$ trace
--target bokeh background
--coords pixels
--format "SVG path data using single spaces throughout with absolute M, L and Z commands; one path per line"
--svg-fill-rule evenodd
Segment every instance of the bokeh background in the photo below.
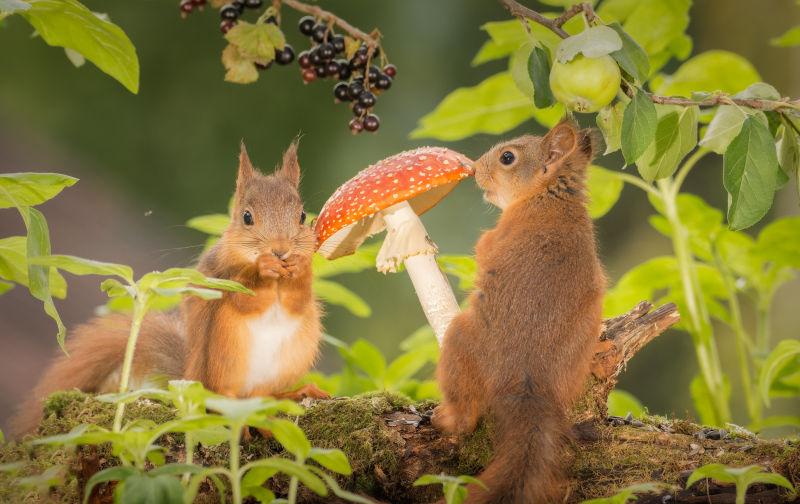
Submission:
M 184 226 L 195 215 L 225 211 L 234 183 L 238 142 L 244 138 L 255 164 L 270 171 L 291 139 L 302 132 L 300 158 L 304 174 L 302 189 L 308 211 L 316 212 L 339 184 L 370 163 L 396 152 L 428 143 L 407 138 L 417 121 L 455 87 L 476 84 L 499 69 L 503 61 L 473 68 L 468 63 L 486 38 L 478 27 L 486 21 L 509 19 L 499 3 L 487 0 L 343 0 L 318 2 L 367 32 L 377 26 L 384 35 L 384 49 L 400 71 L 391 91 L 381 97 L 376 111 L 383 120 L 379 134 L 352 136 L 346 126 L 351 114 L 344 105 L 333 105 L 331 82 L 302 83 L 297 66 L 271 68 L 256 84 L 244 86 L 223 82 L 218 14 L 209 10 L 180 20 L 176 1 L 85 1 L 92 10 L 108 13 L 128 34 L 139 52 L 142 90 L 134 96 L 89 63 L 76 70 L 61 51 L 31 37 L 31 27 L 13 16 L 0 29 L 0 172 L 53 171 L 80 177 L 81 181 L 41 208 L 49 220 L 54 252 L 131 264 L 137 273 L 193 263 L 206 237 Z M 693 5 L 691 29 L 696 53 L 716 47 L 737 52 L 753 62 L 763 77 L 785 95 L 800 96 L 800 49 L 772 48 L 767 41 L 800 21 L 800 8 L 791 0 L 699 0 Z M 18 288 L 0 298 L 0 428 L 57 350 L 54 325 L 24 289 Z M 373 317 L 359 320 L 340 308 L 329 308 L 325 323 L 328 333 L 349 341 L 361 336 L 374 342 L 390 357 L 398 353 L 397 343 L 425 322 L 407 276 L 367 273 L 336 278 L 371 302 Z M 687 387 L 697 368 L 689 336 L 672 330 L 649 345 L 630 364 L 620 386 L 639 397 L 652 412 L 686 415 L 692 410 Z M 603 258 L 612 281 L 643 259 L 670 252 L 669 243 L 648 226 L 645 217 L 653 212 L 640 191 L 627 187 L 616 207 L 597 223 Z M 485 205 L 473 182 L 467 181 L 439 206 L 422 218 L 443 253 L 469 253 L 481 230 L 493 225 L 497 213 Z M 104 300 L 97 277 L 68 277 L 69 296 L 56 304 L 69 328 L 87 319 Z M 722 209 L 726 204 L 719 157 L 709 156 L 693 173 L 685 187 Z M 775 338 L 797 337 L 799 284 L 786 285 L 777 297 L 773 321 Z M 446 145 L 476 158 L 499 138 L 483 135 Z M 798 195 L 790 188 L 778 193 L 771 216 L 798 214 Z M 299 53 L 308 43 L 294 28 L 299 15 L 285 8 L 284 30 Z M 17 213 L 0 211 L 0 236 L 25 233 Z M 718 336 L 727 369 L 733 364 L 732 336 L 720 331 Z M 326 348 L 320 368 L 331 372 L 340 364 L 333 348 Z M 543 130 L 530 121 L 508 135 Z M 618 169 L 619 159 L 600 159 L 598 164 Z M 733 397 L 738 419 L 744 421 L 739 398 Z

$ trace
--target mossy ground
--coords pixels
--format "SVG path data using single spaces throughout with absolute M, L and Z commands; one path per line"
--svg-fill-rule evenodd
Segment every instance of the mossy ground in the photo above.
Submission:
M 348 455 L 354 475 L 338 479 L 345 488 L 390 502 L 430 502 L 440 496 L 438 487 L 411 488 L 411 484 L 421 473 L 476 474 L 491 458 L 490 426 L 484 424 L 471 436 L 463 440 L 442 437 L 424 420 L 434 405 L 429 403 L 413 405 L 403 395 L 376 393 L 349 398 L 315 402 L 298 421 L 314 447 L 340 448 Z M 716 462 L 736 466 L 759 464 L 781 473 L 795 484 L 800 483 L 800 450 L 797 445 L 782 441 L 765 441 L 739 433 L 717 441 L 697 438 L 702 427 L 684 420 L 671 420 L 661 417 L 646 417 L 638 427 L 630 425 L 614 426 L 598 423 L 590 423 L 590 435 L 578 435 L 574 443 L 575 453 L 571 469 L 571 501 L 610 495 L 620 488 L 635 483 L 653 481 L 680 484 L 687 471 L 706 463 Z M 91 472 L 117 463 L 107 448 L 77 449 L 30 445 L 33 436 L 19 442 L 0 444 L 0 464 L 21 462 L 17 474 L 0 473 L 0 502 L 79 502 L 83 484 Z M 64 433 L 82 423 L 111 426 L 115 406 L 97 401 L 93 396 L 75 392 L 63 392 L 52 395 L 46 403 L 44 418 L 35 437 Z M 160 423 L 174 418 L 174 410 L 155 401 L 141 400 L 128 405 L 126 418 L 145 418 Z M 19 487 L 17 478 L 37 475 L 54 466 L 61 467 L 62 484 L 40 494 L 34 489 Z M 273 440 L 265 440 L 257 436 L 242 446 L 243 462 L 281 453 L 280 446 Z M 227 464 L 228 448 L 224 445 L 198 448 L 195 461 L 207 466 Z M 167 461 L 183 462 L 183 439 L 181 435 L 167 434 L 160 442 L 167 448 Z M 421 421 L 394 425 L 386 420 L 398 412 Z M 317 501 L 312 495 L 303 493 L 300 500 Z M 201 500 L 210 500 L 214 497 L 209 488 Z M 281 491 L 286 483 L 278 480 L 275 490 Z

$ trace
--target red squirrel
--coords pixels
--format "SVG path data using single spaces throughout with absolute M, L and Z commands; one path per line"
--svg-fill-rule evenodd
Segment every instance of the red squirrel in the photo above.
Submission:
M 495 420 L 494 458 L 478 477 L 489 489 L 470 486 L 470 503 L 537 503 L 562 501 L 565 492 L 563 481 L 565 441 L 569 431 L 568 411 L 581 392 L 589 373 L 590 360 L 601 330 L 601 306 L 607 279 L 598 256 L 592 220 L 588 215 L 585 188 L 586 171 L 594 152 L 594 136 L 590 130 L 579 130 L 574 123 L 564 120 L 543 137 L 524 136 L 496 145 L 475 163 L 477 182 L 486 200 L 503 210 L 496 227 L 483 233 L 476 245 L 477 274 L 475 291 L 470 295 L 467 309 L 453 320 L 446 333 L 436 376 L 444 397 L 431 419 L 438 429 L 460 435 L 474 430 L 480 417 L 488 414 Z
M 298 190 L 300 175 L 296 141 L 285 152 L 281 166 L 271 175 L 260 174 L 253 166 L 242 143 L 231 221 L 221 238 L 199 258 L 198 270 L 207 276 L 235 280 L 254 291 L 256 296 L 240 293 L 224 292 L 221 299 L 210 301 L 189 297 L 173 312 L 148 314 L 144 320 L 134 357 L 131 381 L 134 388 L 141 387 L 153 376 L 198 380 L 212 391 L 232 397 L 273 396 L 288 397 L 328 397 L 313 384 L 289 393 L 290 388 L 313 366 L 317 357 L 321 335 L 321 310 L 312 290 L 311 258 L 315 248 L 314 232 L 305 222 L 306 217 Z M 61 355 L 55 359 L 13 421 L 17 433 L 33 431 L 41 417 L 41 400 L 53 392 L 77 388 L 86 392 L 104 393 L 116 391 L 130 325 L 129 316 L 118 314 L 96 318 L 77 328 L 67 344 L 69 356 Z

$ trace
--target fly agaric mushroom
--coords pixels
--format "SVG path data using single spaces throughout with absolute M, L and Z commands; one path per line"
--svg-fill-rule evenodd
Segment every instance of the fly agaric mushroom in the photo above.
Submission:
M 428 235 L 418 216 L 433 207 L 453 189 L 459 181 L 472 175 L 471 160 L 447 148 L 425 147 L 400 153 L 370 166 L 342 185 L 324 205 L 315 223 L 319 252 L 329 260 L 354 253 L 367 237 L 387 229 L 387 236 L 377 256 L 376 265 L 380 272 L 396 272 L 399 266 L 404 263 L 426 316 L 440 344 L 449 323 L 460 309 L 449 283 L 434 259 L 438 249 Z

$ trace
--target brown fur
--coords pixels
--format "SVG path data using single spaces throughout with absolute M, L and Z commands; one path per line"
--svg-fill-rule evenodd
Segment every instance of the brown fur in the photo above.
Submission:
M 233 397 L 271 395 L 294 396 L 286 392 L 316 361 L 321 333 L 321 312 L 312 290 L 311 257 L 315 248 L 314 234 L 309 226 L 299 223 L 303 207 L 298 190 L 300 174 L 296 141 L 287 150 L 279 167 L 273 175 L 263 175 L 254 168 L 242 144 L 232 220 L 221 239 L 199 259 L 198 269 L 207 276 L 236 280 L 256 292 L 255 296 L 225 292 L 221 299 L 209 302 L 194 298 L 185 298 L 179 311 L 166 314 L 154 313 L 145 317 L 134 357 L 132 383 L 136 386 L 155 374 L 171 379 L 182 377 L 201 381 L 210 390 Z M 95 319 L 77 329 L 68 342 L 69 356 L 58 356 L 14 419 L 15 433 L 31 432 L 41 418 L 41 400 L 52 392 L 76 388 L 88 392 L 108 392 L 116 390 L 131 319 L 121 314 Z M 284 343 L 278 355 L 282 372 L 268 383 L 262 383 L 247 392 L 242 390 L 249 352 L 249 334 L 244 323 L 271 307 L 278 302 L 289 316 L 300 319 L 300 329 L 292 339 Z M 252 214 L 254 224 L 246 227 L 242 217 L 245 209 Z M 321 390 L 306 387 L 299 392 L 309 395 L 321 395 Z
M 589 372 L 590 359 L 601 328 L 601 305 L 606 279 L 598 257 L 592 222 L 586 209 L 585 174 L 593 153 L 593 138 L 588 130 L 579 131 L 571 122 L 562 122 L 544 137 L 524 136 L 495 146 L 476 162 L 476 182 L 485 192 L 485 198 L 504 209 L 495 228 L 484 233 L 476 245 L 478 273 L 468 308 L 454 319 L 446 334 L 437 376 L 444 398 L 433 417 L 435 426 L 451 433 L 471 433 L 481 416 L 491 414 L 496 423 L 495 458 L 479 477 L 490 489 L 470 488 L 470 503 L 537 503 L 561 501 L 563 497 L 564 440 L 568 433 L 567 412 L 582 389 Z M 507 151 L 514 153 L 515 161 L 509 165 L 500 163 L 501 154 Z

